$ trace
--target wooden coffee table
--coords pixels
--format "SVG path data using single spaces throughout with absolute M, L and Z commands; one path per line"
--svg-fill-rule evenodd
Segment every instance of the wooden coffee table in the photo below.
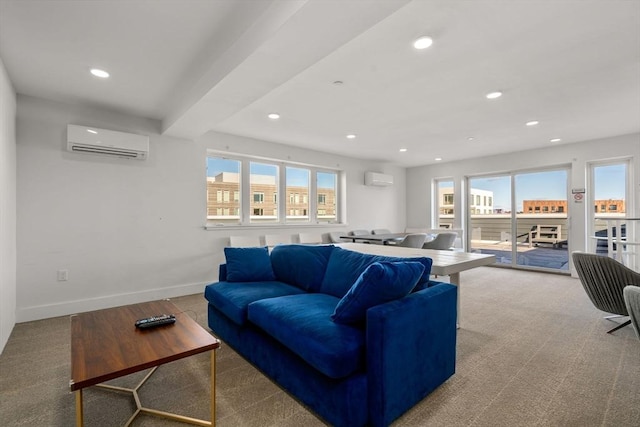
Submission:
M 218 340 L 170 302 L 165 300 L 138 304 L 84 313 L 71 316 L 71 372 L 70 389 L 76 393 L 76 426 L 83 426 L 83 389 L 90 386 L 97 386 L 114 390 L 132 392 L 137 409 L 126 425 L 128 426 L 139 413 L 144 413 L 202 426 L 215 426 L 215 350 L 221 345 Z M 156 369 L 159 365 L 211 350 L 211 381 L 210 402 L 211 422 L 148 408 L 142 406 L 137 391 Z M 161 314 L 174 314 L 177 318 L 175 323 L 145 330 L 137 329 L 133 323 L 138 319 Z M 133 390 L 100 383 L 143 370 L 153 368 Z

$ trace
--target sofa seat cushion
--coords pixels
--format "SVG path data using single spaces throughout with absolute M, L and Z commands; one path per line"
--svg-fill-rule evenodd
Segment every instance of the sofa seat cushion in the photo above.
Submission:
M 329 258 L 335 246 L 331 245 L 308 245 L 288 244 L 275 246 L 271 252 L 271 263 L 277 280 L 296 286 L 311 292 L 316 292 L 319 290 L 323 280 Z
M 338 298 L 324 294 L 300 294 L 260 300 L 250 304 L 248 310 L 248 319 L 319 371 L 331 378 L 343 378 L 359 370 L 365 370 L 365 341 L 364 330 L 348 325 L 335 323 L 330 318 L 339 300 Z
M 244 325 L 247 320 L 247 308 L 250 303 L 266 298 L 270 298 L 305 293 L 302 289 L 288 284 L 276 281 L 258 282 L 228 282 L 224 281 L 211 284 L 205 287 L 205 298 L 214 306 L 238 325 Z
M 425 257 L 406 258 L 381 256 L 361 253 L 336 247 L 332 252 L 330 257 L 322 284 L 320 288 L 320 292 L 342 298 L 349 290 L 366 268 L 374 262 L 400 262 L 404 261 L 419 262 L 424 265 L 425 269 L 418 282 L 420 285 L 429 281 L 430 273 L 433 259 Z

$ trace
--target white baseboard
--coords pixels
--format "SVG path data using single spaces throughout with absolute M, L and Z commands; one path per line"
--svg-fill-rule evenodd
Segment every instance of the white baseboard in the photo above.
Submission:
M 204 287 L 209 283 L 196 283 L 191 284 L 133 292 L 124 294 L 119 294 L 87 299 L 70 301 L 59 303 L 27 307 L 18 307 L 16 310 L 16 322 L 19 323 L 61 316 L 107 308 L 175 297 L 200 293 L 204 294 Z M 207 303 L 206 302 L 203 295 L 203 304 Z

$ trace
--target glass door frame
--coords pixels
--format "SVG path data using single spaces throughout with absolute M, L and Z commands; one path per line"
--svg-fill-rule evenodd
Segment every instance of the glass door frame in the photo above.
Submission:
M 470 212 L 471 188 L 470 180 L 478 178 L 503 177 L 509 177 L 510 181 L 510 193 L 511 213 L 510 217 L 511 249 L 511 263 L 497 263 L 494 265 L 506 268 L 511 268 L 529 270 L 554 272 L 555 273 L 570 274 L 570 269 L 564 270 L 544 267 L 523 265 L 517 263 L 517 221 L 516 175 L 558 171 L 564 171 L 566 174 L 566 190 L 567 209 L 566 213 L 567 235 L 569 234 L 572 209 L 572 205 L 569 199 L 571 193 L 570 189 L 571 185 L 570 181 L 572 164 L 563 164 L 543 167 L 490 173 L 486 173 L 474 175 L 466 175 L 464 178 L 465 190 L 464 205 L 462 210 L 463 220 L 467 230 L 466 237 L 466 247 L 472 250 L 471 239 L 472 235 L 471 230 L 471 216 Z M 571 254 L 571 239 L 567 238 L 567 253 Z

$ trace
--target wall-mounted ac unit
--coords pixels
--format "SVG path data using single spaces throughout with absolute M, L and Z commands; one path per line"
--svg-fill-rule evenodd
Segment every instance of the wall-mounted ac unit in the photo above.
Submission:
M 389 186 L 393 184 L 393 176 L 385 174 L 373 172 L 365 172 L 365 185 L 370 186 Z
M 147 158 L 149 151 L 149 137 L 147 136 L 83 126 L 73 125 L 69 124 L 67 128 L 67 150 L 71 152 L 82 153 L 95 154 L 125 158 L 143 160 Z

